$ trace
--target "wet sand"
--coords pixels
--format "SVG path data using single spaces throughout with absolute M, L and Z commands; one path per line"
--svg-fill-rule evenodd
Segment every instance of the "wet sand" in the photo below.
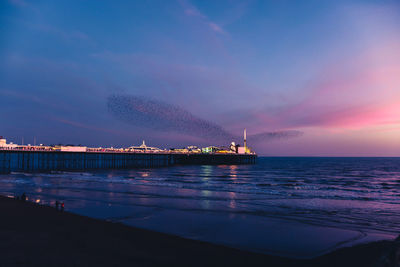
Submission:
M 326 255 L 310 260 L 297 260 L 254 253 L 212 244 L 127 226 L 119 223 L 113 223 L 65 212 L 58 211 L 54 208 L 8 198 L 0 197 L 0 266 L 391 266 L 384 263 L 398 263 L 399 249 L 400 245 L 395 241 L 382 241 L 354 247 L 341 249 Z

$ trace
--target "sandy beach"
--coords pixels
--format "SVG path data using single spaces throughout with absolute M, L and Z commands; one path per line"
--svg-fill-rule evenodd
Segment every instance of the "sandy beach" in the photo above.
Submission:
M 345 248 L 312 260 L 296 260 L 248 252 L 203 242 L 185 239 L 175 236 L 131 227 L 118 223 L 114 223 L 90 218 L 66 212 L 61 212 L 52 207 L 45 206 L 4 197 L 0 197 L 0 211 L 1 215 L 0 226 L 0 266 L 149 266 L 391 266 L 384 263 L 394 262 L 399 245 L 394 241 L 383 241 L 349 248 Z

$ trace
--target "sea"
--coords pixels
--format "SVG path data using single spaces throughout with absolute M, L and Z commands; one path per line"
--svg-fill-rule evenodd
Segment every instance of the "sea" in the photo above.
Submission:
M 250 251 L 296 258 L 309 258 L 324 254 L 339 248 L 369 242 L 396 238 L 400 232 L 400 158 L 347 158 L 259 157 L 256 165 L 226 165 L 176 166 L 164 168 L 121 170 L 108 170 L 85 172 L 17 173 L 0 175 L 0 195 L 17 196 L 25 192 L 29 200 L 40 204 L 54 206 L 56 200 L 64 202 L 67 211 L 87 216 L 193 239 L 205 241 Z

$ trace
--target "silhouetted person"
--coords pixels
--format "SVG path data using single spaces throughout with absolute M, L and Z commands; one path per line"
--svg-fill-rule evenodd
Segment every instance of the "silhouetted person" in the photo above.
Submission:
M 21 195 L 21 200 L 24 201 L 26 201 L 27 198 L 25 192 Z
M 64 202 L 62 202 L 61 205 L 61 211 L 64 211 Z
M 58 202 L 60 201 L 56 200 L 55 205 L 56 206 L 56 210 L 60 209 L 59 208 L 60 203 Z

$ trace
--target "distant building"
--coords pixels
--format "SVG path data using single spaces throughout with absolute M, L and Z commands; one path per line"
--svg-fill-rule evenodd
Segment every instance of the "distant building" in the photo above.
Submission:
M 229 149 L 224 149 L 222 148 L 218 150 L 214 153 L 221 154 L 227 154 L 236 153 L 234 152 Z
M 0 136 L 0 148 L 8 148 L 10 149 L 18 147 L 18 145 L 17 144 L 13 144 L 12 142 L 8 144 L 7 145 L 6 139 L 2 136 Z
M 251 151 L 249 147 L 240 147 L 239 145 L 238 150 L 238 152 L 236 153 L 241 154 L 252 154 L 253 152 Z
M 196 146 L 188 146 L 187 149 L 189 152 L 196 153 L 201 153 L 202 151 L 201 149 Z
M 0 139 L 0 147 L 2 147 L 6 146 L 6 139 L 1 136 Z
M 219 150 L 220 150 L 220 148 L 215 146 L 208 146 L 210 147 L 206 147 L 201 149 L 202 151 L 202 153 L 214 153 Z
M 240 147 L 240 145 L 235 143 L 236 142 L 232 142 L 230 146 L 230 151 L 237 153 L 238 153 L 238 147 Z
M 136 151 L 151 152 L 158 152 L 163 150 L 155 147 L 150 147 L 146 145 L 144 139 L 143 142 L 140 146 L 132 146 L 127 149 L 130 150 Z
M 245 147 L 238 147 L 238 154 L 245 154 L 245 151 L 246 153 Z
M 60 149 L 60 151 L 65 152 L 85 152 L 87 151 L 87 147 L 79 146 L 61 146 Z
M 187 153 L 190 151 L 186 148 L 176 148 L 172 150 L 175 152 L 180 153 Z
M 249 147 L 247 145 L 247 133 L 245 128 L 244 130 L 244 134 L 243 138 L 244 136 L 243 142 L 244 140 L 244 145 L 243 147 L 236 145 L 236 150 L 237 152 L 235 153 L 242 154 L 253 154 L 253 153 Z M 231 146 L 232 149 L 232 144 Z M 235 143 L 231 143 L 233 144 Z

